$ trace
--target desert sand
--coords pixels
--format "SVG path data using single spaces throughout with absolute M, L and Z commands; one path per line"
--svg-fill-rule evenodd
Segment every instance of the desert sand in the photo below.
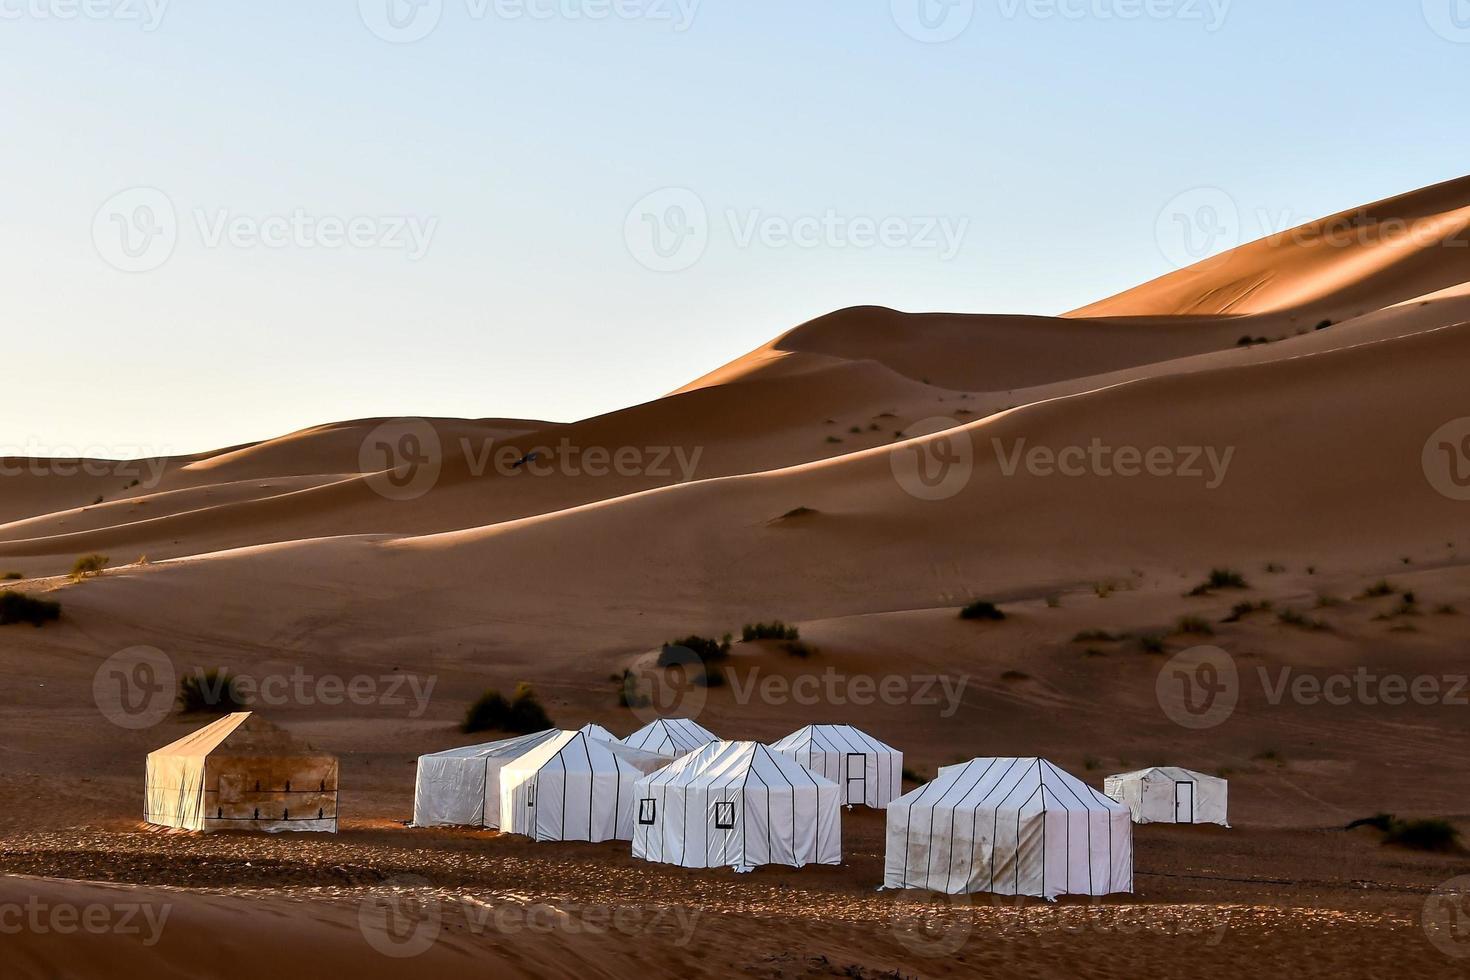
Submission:
M 1346 823 L 1381 811 L 1470 825 L 1464 653 L 1470 634 L 1470 493 L 1437 468 L 1436 432 L 1470 413 L 1470 270 L 1457 243 L 1470 223 L 1470 177 L 1365 207 L 1240 249 L 1058 318 L 912 313 L 858 306 L 813 321 L 651 403 L 582 421 L 373 419 L 330 424 L 214 453 L 140 463 L 9 460 L 0 487 L 0 571 L 22 576 L 7 586 L 63 604 L 59 622 L 0 630 L 0 906 L 169 908 L 160 937 L 0 929 L 3 976 L 318 976 L 324 964 L 359 975 L 1126 976 L 1140 973 L 1463 976 L 1470 934 L 1430 940 L 1424 919 L 1437 887 L 1470 871 L 1470 854 L 1407 851 Z M 843 867 L 699 873 L 635 863 L 624 845 L 539 845 L 492 833 L 408 829 L 416 755 L 470 741 L 456 725 L 481 691 L 530 682 L 559 726 L 598 722 L 626 735 L 660 710 L 618 706 L 623 670 L 658 686 L 650 661 L 664 640 L 779 617 L 816 651 L 800 659 L 769 643 L 736 643 L 722 688 L 676 688 L 661 705 L 728 737 L 774 739 L 810 721 L 851 721 L 901 749 L 917 776 L 977 755 L 1042 755 L 1098 787 L 1107 773 L 1164 763 L 1229 775 L 1232 829 L 1138 826 L 1136 894 L 1053 904 L 881 893 L 882 814 L 847 813 Z M 179 674 L 216 667 L 257 678 L 304 676 L 307 690 L 255 708 L 341 761 L 343 833 L 333 837 L 161 834 L 140 824 L 144 754 L 209 720 L 172 711 L 143 729 L 114 725 L 119 703 L 93 684 L 110 656 L 142 645 L 160 650 Z M 1170 657 L 1208 643 L 1239 665 L 1239 704 L 1225 721 L 1198 731 L 1173 722 L 1157 691 Z M 1356 695 L 1339 704 L 1274 692 L 1279 677 L 1364 675 L 1436 679 L 1437 697 L 1398 705 Z M 387 901 L 407 902 L 434 921 L 434 940 L 412 958 L 381 953 L 362 920 Z M 336 704 L 314 682 L 367 677 L 373 697 Z M 1186 596 L 1214 567 L 1239 570 L 1248 587 Z M 1119 449 L 1165 452 L 1168 466 L 1127 476 Z M 1004 622 L 961 622 L 957 608 L 978 598 L 999 604 Z M 103 575 L 70 581 L 72 561 L 95 551 L 111 559 Z M 1109 455 L 1069 476 L 1055 460 L 1092 447 Z M 1182 616 L 1207 621 L 1212 634 L 1181 632 Z M 888 679 L 901 694 L 874 699 L 870 685 Z M 1245 600 L 1272 608 L 1224 621 Z

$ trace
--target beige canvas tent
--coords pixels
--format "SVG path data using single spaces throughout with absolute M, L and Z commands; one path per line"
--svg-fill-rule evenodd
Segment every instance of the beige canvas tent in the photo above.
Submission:
M 250 711 L 229 715 L 148 755 L 145 788 L 145 818 L 148 823 L 196 831 L 240 830 L 337 832 L 338 759 L 315 751 Z

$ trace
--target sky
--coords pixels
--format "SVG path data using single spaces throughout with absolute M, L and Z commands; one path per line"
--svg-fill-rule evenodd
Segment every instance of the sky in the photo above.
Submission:
M 0 0 L 0 264 L 5 391 L 0 455 L 126 456 L 196 452 L 346 419 L 389 415 L 579 419 L 656 398 L 814 316 L 860 303 L 910 310 L 1060 314 L 1237 243 L 1465 173 L 1470 131 L 1462 124 L 1470 63 L 1470 0 L 1358 4 L 1310 0 L 302 0 Z

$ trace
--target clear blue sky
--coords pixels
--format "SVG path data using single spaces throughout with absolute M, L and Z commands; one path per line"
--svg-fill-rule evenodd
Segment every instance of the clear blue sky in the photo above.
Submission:
M 1470 52 L 1470 2 L 1341 3 L 1324 0 L 1234 0 L 1170 0 L 976 0 L 913 18 L 914 0 L 421 0 L 426 6 L 391 0 L 174 0 L 149 24 L 160 0 L 0 0 L 3 321 L 6 379 L 0 452 L 198 451 L 338 419 L 382 415 L 530 416 L 568 421 L 657 397 L 811 316 L 861 302 L 915 310 L 1060 313 L 1172 269 L 1155 229 L 1170 199 L 1197 186 L 1220 188 L 1241 208 L 1244 238 L 1260 231 L 1257 213 L 1303 220 L 1465 173 L 1470 146 L 1464 111 Z M 634 203 L 662 188 L 687 188 L 706 211 L 704 252 L 676 253 L 662 272 Z M 292 213 L 330 222 L 365 217 L 355 245 L 323 228 L 261 244 Z M 132 187 L 162 191 L 174 231 L 119 253 L 120 236 L 169 221 Z M 921 246 L 931 217 L 965 229 L 956 251 Z M 887 242 L 867 242 L 846 221 L 901 219 Z M 842 224 L 799 246 L 782 235 L 829 213 Z M 405 247 L 402 218 L 429 232 L 424 255 Z M 670 235 L 699 216 L 659 211 L 651 212 Z M 389 43 L 393 25 L 428 34 L 413 43 Z M 953 40 L 924 43 L 924 23 Z M 753 217 L 770 225 L 746 241 Z M 83 1 L 93 14 L 66 18 Z

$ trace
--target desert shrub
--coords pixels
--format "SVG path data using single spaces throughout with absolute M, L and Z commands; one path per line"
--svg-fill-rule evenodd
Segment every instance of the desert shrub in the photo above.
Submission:
M 799 506 L 781 515 L 781 520 L 794 519 L 817 514 L 819 512 L 806 506 Z
M 1193 616 L 1184 616 L 1179 619 L 1177 628 L 1179 633 L 1206 636 L 1213 635 L 1214 631 L 1210 624 L 1203 617 Z
M 22 593 L 8 590 L 0 592 L 0 625 L 28 623 L 38 628 L 45 623 L 59 619 L 61 606 L 58 602 L 36 598 Z
M 613 675 L 612 679 L 618 686 L 618 695 L 617 702 L 620 707 L 629 708 L 639 708 L 651 706 L 651 698 L 648 693 L 640 689 L 637 679 L 630 670 L 624 669 L 621 675 Z
M 1094 642 L 1118 642 L 1125 636 L 1110 633 L 1104 630 L 1093 629 L 1079 632 L 1073 638 L 1073 642 L 1079 643 Z
M 518 685 L 513 696 L 508 700 L 497 690 L 487 690 L 468 710 L 461 730 L 468 733 L 490 730 L 502 731 L 514 734 L 527 734 L 553 727 L 550 719 L 530 685 L 523 683 Z
M 826 443 L 831 444 L 838 444 L 842 442 L 841 438 L 834 436 L 830 435 L 826 437 Z
M 79 581 L 83 578 L 100 576 L 110 560 L 107 556 L 94 553 L 77 558 L 69 575 L 73 581 Z
M 708 688 L 716 688 L 723 687 L 727 681 L 724 671 L 718 668 L 707 668 L 695 676 L 691 682 L 697 686 Z
M 1315 631 L 1325 631 L 1330 629 L 1329 625 L 1321 620 L 1315 619 L 1307 616 L 1299 610 L 1289 608 L 1281 610 L 1278 614 L 1278 621 L 1283 625 Z
M 1441 819 L 1417 819 L 1413 820 L 1393 820 L 1385 835 L 1384 843 L 1420 850 L 1440 852 L 1454 851 L 1457 847 L 1459 834 L 1448 821 Z
M 998 621 L 1003 620 L 1007 617 L 994 603 L 982 600 L 977 600 L 965 606 L 959 613 L 959 618 L 966 620 L 975 620 Z
M 731 645 L 731 638 L 728 634 L 720 641 L 695 635 L 691 635 L 679 640 L 670 641 L 663 646 L 657 661 L 658 666 L 665 667 L 688 664 L 690 652 L 703 663 L 710 663 L 728 658 Z
M 23 580 L 25 576 L 20 571 L 7 571 L 0 578 L 9 581 L 16 581 Z
M 786 626 L 781 620 L 776 620 L 770 623 L 757 623 L 744 625 L 742 629 L 742 642 L 750 642 L 764 640 L 799 640 L 799 629 L 794 626 Z
M 1221 621 L 1225 623 L 1233 623 L 1241 621 L 1245 617 L 1253 613 L 1269 611 L 1272 607 L 1271 601 L 1251 602 L 1246 601 L 1235 605 L 1229 615 Z
M 225 714 L 242 709 L 244 704 L 235 686 L 235 680 L 228 672 L 221 670 L 208 670 L 187 674 L 180 679 L 177 700 L 181 711 L 186 714 L 202 713 L 213 714 Z
M 1094 647 L 1089 647 L 1084 651 L 1084 655 L 1088 657 L 1106 657 L 1107 653 L 1104 651 Z
M 902 768 L 901 776 L 904 781 L 919 784 L 925 782 L 925 779 L 918 771 L 906 766 Z
M 1053 594 L 1046 597 L 1045 601 L 1047 608 L 1054 609 L 1061 607 L 1061 596 Z
M 1385 597 L 1397 594 L 1398 589 L 1386 580 L 1382 580 L 1367 588 L 1360 594 L 1360 598 L 1378 598 Z
M 1457 607 L 1451 604 L 1440 604 L 1435 611 L 1437 615 L 1457 615 L 1459 611 L 1458 611 Z
M 1319 594 L 1316 601 L 1316 608 L 1334 608 L 1342 605 L 1342 599 L 1331 595 Z
M 1381 812 L 1373 816 L 1357 819 L 1347 824 L 1344 830 L 1352 830 L 1364 826 L 1372 827 L 1386 834 L 1390 829 L 1394 821 L 1393 815 Z
M 807 644 L 799 640 L 783 642 L 782 647 L 788 655 L 802 659 L 808 658 L 816 652 L 814 648 Z
M 1003 681 L 1012 682 L 1024 681 L 1030 679 L 1030 675 L 1021 671 L 1011 669 L 1003 672 L 1000 676 Z
M 1205 581 L 1193 589 L 1188 595 L 1193 596 L 1205 595 L 1215 590 L 1222 589 L 1245 589 L 1249 587 L 1245 579 L 1239 572 L 1225 568 L 1216 568 L 1211 570 Z
M 1281 766 L 1285 766 L 1285 758 L 1280 752 L 1274 749 L 1266 749 L 1257 753 L 1253 758 L 1258 761 L 1269 762 Z
M 1161 654 L 1166 651 L 1165 642 L 1163 637 L 1152 634 L 1146 634 L 1139 637 L 1139 645 L 1143 652 L 1150 654 Z
M 1083 760 L 1083 765 L 1086 770 L 1090 771 L 1094 771 L 1101 767 L 1101 762 L 1096 757 L 1090 756 L 1085 756 Z
M 1333 321 L 1330 319 L 1324 319 L 1318 323 L 1315 329 L 1320 331 L 1329 328 L 1334 325 Z

